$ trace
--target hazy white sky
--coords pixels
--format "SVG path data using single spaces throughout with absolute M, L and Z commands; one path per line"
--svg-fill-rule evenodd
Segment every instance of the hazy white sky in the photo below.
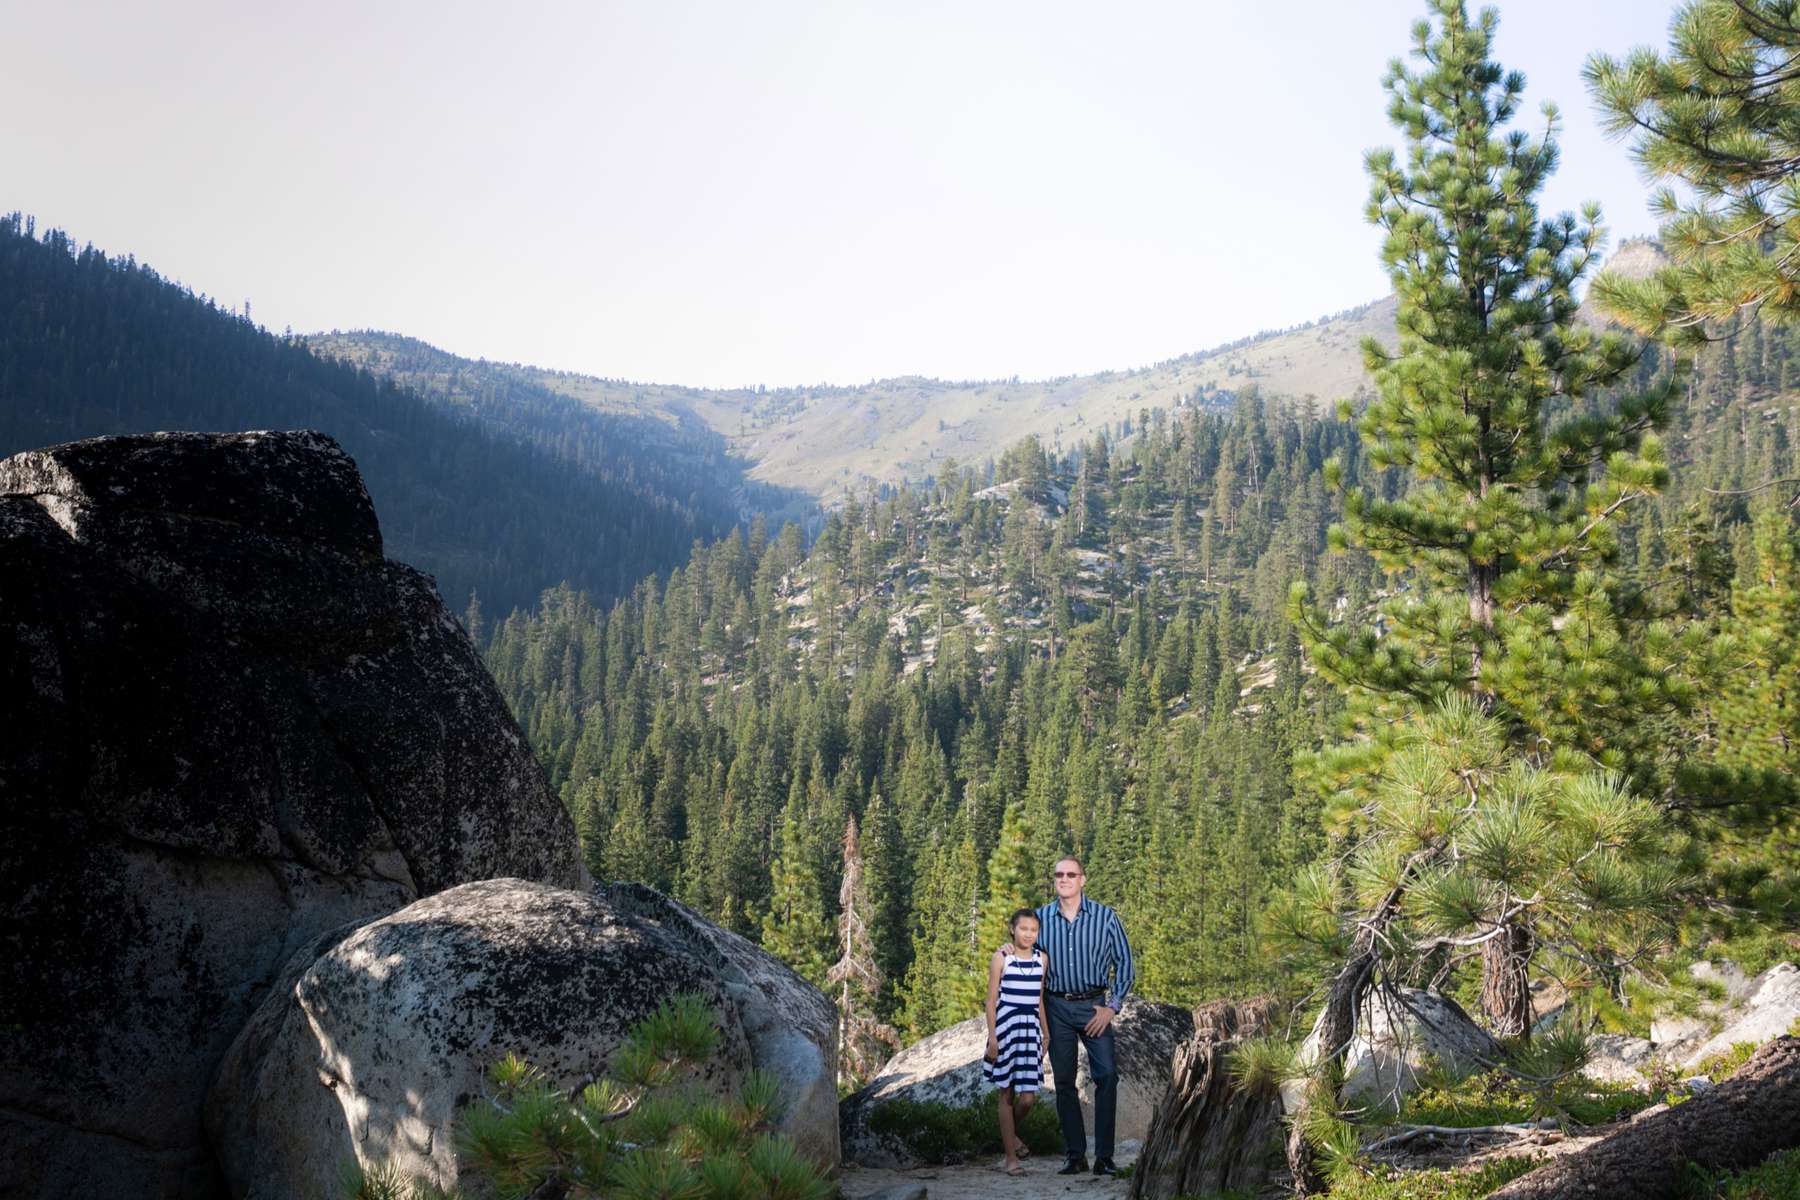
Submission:
M 244 3 L 240 0 L 47 4 L 0 0 L 0 210 L 20 209 L 235 306 L 249 298 L 256 320 L 274 329 L 380 328 L 418 336 L 453 352 L 642 380 L 706 385 L 848 383 L 913 372 L 947 378 L 1051 375 L 1136 366 L 1348 307 L 1384 294 L 1375 230 L 1362 222 L 1364 149 L 1393 142 L 1377 80 L 1424 6 L 1413 0 L 1290 0 L 1286 3 L 774 3 Z M 1663 43 L 1673 0 L 1520 0 L 1503 6 L 1497 57 L 1529 75 L 1528 113 L 1550 98 L 1564 110 L 1564 161 L 1545 208 L 1601 200 L 1616 238 L 1654 230 L 1625 147 L 1601 139 L 1577 73 L 1587 52 Z

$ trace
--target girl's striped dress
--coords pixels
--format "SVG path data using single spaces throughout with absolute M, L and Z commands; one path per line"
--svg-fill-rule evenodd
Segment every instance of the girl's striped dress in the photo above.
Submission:
M 1040 1089 L 1042 1078 L 1040 1062 L 1041 1036 L 1038 1013 L 1044 979 L 1044 962 L 1035 950 L 1030 958 L 1006 955 L 996 1006 L 997 1061 L 985 1065 L 986 1078 L 997 1087 L 1011 1089 L 1016 1092 L 1034 1092 Z

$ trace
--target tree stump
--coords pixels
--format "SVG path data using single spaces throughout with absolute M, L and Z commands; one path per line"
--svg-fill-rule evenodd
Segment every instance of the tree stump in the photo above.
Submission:
M 1589 1200 L 1654 1200 L 1682 1196 L 1689 1162 L 1709 1170 L 1738 1169 L 1755 1165 L 1773 1153 L 1800 1144 L 1800 1038 L 1786 1036 L 1767 1043 L 1723 1084 L 1673 1108 L 1648 1116 L 1588 1148 L 1551 1161 L 1492 1194 L 1490 1200 L 1540 1200 L 1576 1196 Z
M 1233 1084 L 1228 1067 L 1228 1054 L 1243 1040 L 1269 1031 L 1277 1008 L 1267 997 L 1241 1002 L 1221 1001 L 1195 1009 L 1196 1034 L 1178 1051 L 1170 1084 L 1154 1116 L 1132 1176 L 1130 1200 L 1162 1200 L 1181 1195 L 1257 1189 L 1284 1172 L 1284 1135 L 1281 1096 L 1272 1090 L 1267 1096 L 1244 1093 Z

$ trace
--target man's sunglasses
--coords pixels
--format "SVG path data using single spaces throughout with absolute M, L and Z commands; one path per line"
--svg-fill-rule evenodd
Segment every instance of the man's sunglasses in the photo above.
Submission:
M 1054 872 L 1054 878 L 1081 878 L 1081 872 L 1059 872 Z

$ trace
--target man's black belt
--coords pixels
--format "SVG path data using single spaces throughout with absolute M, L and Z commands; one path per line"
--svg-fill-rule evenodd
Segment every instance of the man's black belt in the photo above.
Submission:
M 1102 987 L 1079 992 L 1063 992 L 1049 991 L 1047 994 L 1053 997 L 1069 1001 L 1082 1001 L 1102 998 L 1105 993 Z

